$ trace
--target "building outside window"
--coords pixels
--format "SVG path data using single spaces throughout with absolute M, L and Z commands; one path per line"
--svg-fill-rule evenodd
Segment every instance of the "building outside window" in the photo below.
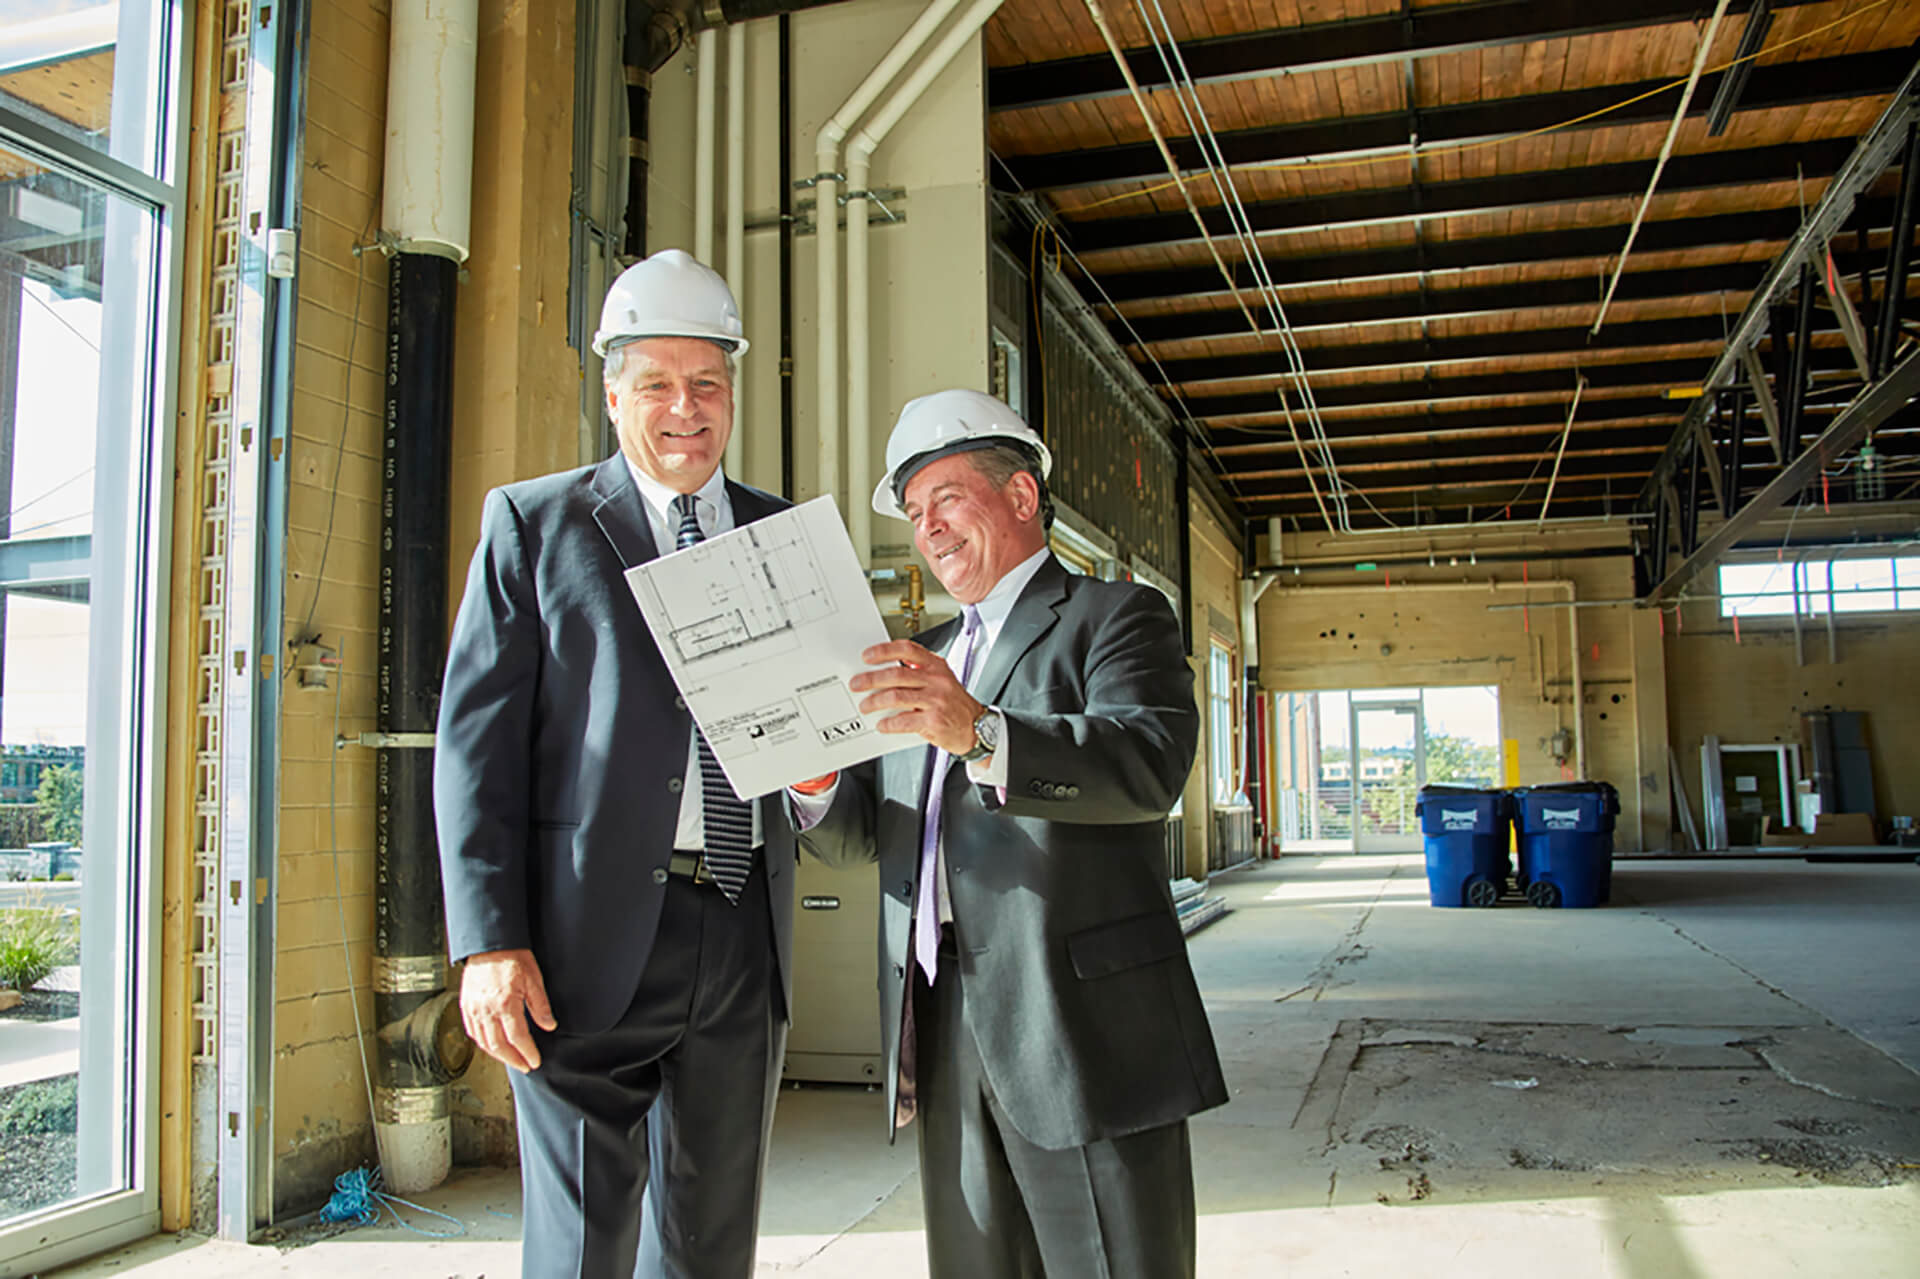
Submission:
M 1232 803 L 1240 800 L 1234 726 L 1234 651 L 1219 639 L 1210 639 L 1208 691 L 1211 790 L 1215 803 Z

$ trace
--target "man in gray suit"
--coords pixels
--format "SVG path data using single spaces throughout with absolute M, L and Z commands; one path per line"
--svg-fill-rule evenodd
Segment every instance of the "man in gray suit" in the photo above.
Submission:
M 912 521 L 916 546 L 963 611 L 963 619 L 865 652 L 872 670 L 853 677 L 863 710 L 886 713 L 882 731 L 914 733 L 929 745 L 793 788 L 802 844 L 831 865 L 878 859 L 881 882 L 881 1004 L 894 1126 L 917 1113 L 923 1202 L 933 1278 L 1173 1279 L 1194 1274 L 1196 1224 L 1186 1117 L 1227 1099 L 1217 1057 L 1164 875 L 1163 819 L 1180 795 L 1194 758 L 1199 725 L 1176 615 L 1151 588 L 1069 575 L 1046 551 L 1048 449 L 1005 403 L 958 389 L 908 403 L 891 434 L 875 510 Z
M 507 486 L 487 494 L 479 542 L 452 635 L 438 727 L 435 792 L 451 955 L 465 961 L 460 1005 L 473 1041 L 511 1068 L 524 1184 L 523 1275 L 747 1279 L 752 1270 L 761 1175 L 787 1026 L 794 847 L 788 818 L 736 799 L 693 724 L 623 578 L 623 569 L 786 507 L 785 501 L 725 479 L 719 466 L 732 428 L 734 356 L 747 348 L 732 293 L 713 271 L 676 250 L 631 266 L 609 290 L 594 348 L 605 357 L 606 396 L 621 452 L 600 464 Z

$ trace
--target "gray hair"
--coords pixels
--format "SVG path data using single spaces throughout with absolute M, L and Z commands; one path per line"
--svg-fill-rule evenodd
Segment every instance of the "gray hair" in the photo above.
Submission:
M 641 339 L 633 339 L 609 348 L 603 358 L 602 364 L 604 385 L 611 387 L 617 383 L 625 368 L 628 348 Z M 737 361 L 732 349 L 718 342 L 713 342 L 721 351 L 729 385 L 737 383 Z
M 1009 444 L 970 450 L 966 454 L 975 470 L 989 481 L 996 491 L 1003 490 L 1015 474 L 1025 472 L 1032 476 L 1038 488 L 1042 529 L 1051 529 L 1055 514 L 1052 498 L 1035 454 L 1024 448 Z

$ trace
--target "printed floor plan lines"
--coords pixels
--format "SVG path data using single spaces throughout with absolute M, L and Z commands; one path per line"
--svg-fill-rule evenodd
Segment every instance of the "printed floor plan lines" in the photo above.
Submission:
M 817 560 L 803 527 L 786 525 L 767 531 L 754 524 L 745 529 L 746 538 L 703 543 L 683 552 L 694 571 L 653 585 L 676 653 L 689 667 L 706 673 L 738 663 L 759 661 L 792 647 L 796 627 L 825 618 L 834 604 L 816 566 Z

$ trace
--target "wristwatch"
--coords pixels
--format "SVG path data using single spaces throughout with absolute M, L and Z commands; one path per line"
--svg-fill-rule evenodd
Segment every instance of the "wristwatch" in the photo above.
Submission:
M 998 747 L 1002 720 L 994 709 L 988 706 L 973 722 L 975 742 L 971 749 L 955 758 L 963 762 L 971 762 L 993 754 Z

